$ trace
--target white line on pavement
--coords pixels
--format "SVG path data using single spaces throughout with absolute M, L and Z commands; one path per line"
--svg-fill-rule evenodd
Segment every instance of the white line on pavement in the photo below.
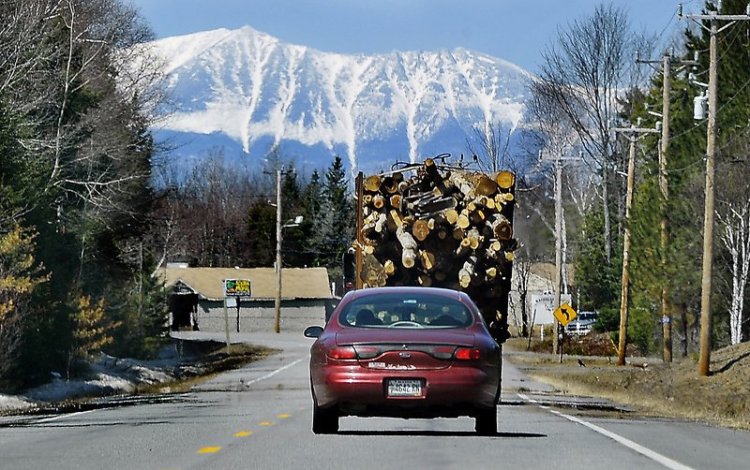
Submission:
M 265 375 L 257 378 L 250 381 L 246 382 L 247 387 L 248 386 L 267 379 L 270 378 L 279 373 L 294 366 L 307 358 L 303 357 L 296 360 Z M 49 418 L 42 419 L 37 421 L 37 423 L 46 423 L 58 420 L 64 418 L 79 416 L 83 414 L 90 413 L 97 410 L 89 410 L 85 411 L 65 414 Z
M 518 396 L 523 400 L 533 404 L 537 404 L 538 403 L 536 400 L 532 399 L 526 395 L 524 394 L 520 394 L 519 392 Z
M 96 410 L 91 409 L 93 410 L 90 410 L 79 412 L 70 413 L 66 414 L 62 414 L 54 417 L 42 419 L 35 422 L 37 423 L 45 423 L 55 421 L 63 418 L 67 418 L 71 417 L 78 416 L 96 411 Z
M 543 407 L 552 413 L 575 423 L 580 424 L 598 433 L 614 440 L 622 445 L 651 459 L 667 468 L 674 470 L 693 470 L 692 467 L 687 466 L 660 454 L 637 443 L 603 428 L 573 416 L 568 415 L 555 410 Z M 521 393 L 517 395 L 522 399 L 533 403 L 537 403 Z
M 245 383 L 246 387 L 253 384 L 267 379 L 281 372 L 294 366 L 307 358 L 303 357 L 294 361 L 293 362 L 271 372 L 265 375 L 255 379 L 249 381 Z

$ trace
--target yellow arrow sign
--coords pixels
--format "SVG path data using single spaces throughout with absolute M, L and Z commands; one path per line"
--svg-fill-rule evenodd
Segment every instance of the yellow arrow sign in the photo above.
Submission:
M 577 314 L 573 308 L 566 303 L 564 303 L 553 312 L 554 317 L 564 326 L 565 326 L 569 323 L 576 318 Z

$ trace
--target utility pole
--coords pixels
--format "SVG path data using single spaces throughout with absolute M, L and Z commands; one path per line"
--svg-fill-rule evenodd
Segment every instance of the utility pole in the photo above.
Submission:
M 553 310 L 559 308 L 561 304 L 562 272 L 562 192 L 561 188 L 562 182 L 562 163 L 559 157 L 555 161 L 555 228 L 555 274 L 554 301 Z M 563 337 L 563 326 L 554 318 L 555 330 L 553 334 L 553 349 L 555 354 L 560 353 L 563 347 L 562 343 Z
M 282 244 L 283 228 L 298 227 L 303 221 L 303 216 L 298 216 L 284 224 L 282 222 L 282 198 L 281 194 L 282 182 L 282 174 L 291 174 L 294 170 L 292 169 L 287 172 L 284 171 L 283 166 L 279 166 L 275 172 L 264 172 L 267 174 L 275 174 L 276 182 L 276 259 L 275 266 L 277 289 L 276 287 L 274 331 L 280 334 L 281 312 L 282 282 Z M 273 205 L 269 200 L 269 204 Z
M 639 128 L 632 126 L 628 128 L 614 128 L 613 131 L 626 134 L 630 142 L 628 165 L 624 231 L 623 238 L 623 261 L 621 283 L 621 298 L 619 331 L 618 354 L 618 360 L 617 364 L 621 366 L 625 365 L 625 353 L 627 342 L 627 329 L 629 313 L 630 287 L 629 270 L 630 258 L 631 230 L 630 232 L 631 213 L 635 181 L 635 168 L 636 144 L 639 139 L 639 134 L 652 133 L 659 132 L 654 129 Z
M 670 123 L 669 119 L 671 83 L 671 54 L 665 54 L 663 58 L 662 70 L 663 74 L 663 83 L 661 141 L 659 156 L 659 184 L 661 196 L 660 213 L 661 217 L 660 224 L 660 262 L 662 287 L 661 292 L 661 302 L 663 346 L 662 350 L 664 363 L 672 363 L 672 315 L 669 306 L 669 291 L 667 285 L 667 276 L 666 272 L 668 241 L 668 203 L 669 199 L 667 169 Z
M 706 159 L 704 230 L 701 292 L 701 326 L 699 368 L 699 375 L 706 376 L 710 375 L 711 331 L 712 323 L 711 300 L 713 253 L 714 194 L 716 135 L 717 89 L 717 35 L 738 21 L 750 21 L 750 3 L 744 15 L 721 15 L 721 1 L 719 1 L 716 11 L 710 11 L 706 14 L 694 15 L 682 15 L 681 6 L 678 14 L 680 18 L 684 16 L 695 22 L 710 33 L 710 52 L 708 96 L 707 144 Z M 730 21 L 722 27 L 718 27 L 719 21 Z M 708 21 L 710 26 L 704 26 L 703 21 Z
M 671 67 L 673 60 L 672 51 L 665 53 L 661 61 L 635 59 L 637 63 L 654 64 L 661 64 L 663 80 L 662 113 L 647 111 L 651 114 L 661 118 L 661 133 L 659 159 L 659 184 L 661 196 L 660 203 L 660 250 L 661 292 L 661 317 L 663 341 L 663 361 L 670 364 L 673 358 L 672 339 L 672 314 L 669 302 L 669 292 L 666 272 L 668 243 L 668 213 L 669 191 L 667 170 L 668 154 L 670 139 L 671 72 Z M 679 60 L 678 65 L 697 65 L 697 51 L 693 61 Z
M 554 186 L 555 192 L 555 270 L 554 293 L 554 301 L 553 310 L 560 307 L 563 283 L 563 254 L 562 239 L 564 219 L 562 201 L 562 170 L 564 161 L 577 161 L 581 158 L 568 158 L 559 156 L 554 160 L 555 170 L 555 182 Z M 558 354 L 561 350 L 562 326 L 554 317 L 553 345 L 553 353 Z
M 274 331 L 280 334 L 281 299 L 282 287 L 282 256 L 281 252 L 282 242 L 282 214 L 281 191 L 281 183 L 282 169 L 280 166 L 276 171 L 276 258 L 276 265 L 277 287 L 275 301 L 275 312 Z

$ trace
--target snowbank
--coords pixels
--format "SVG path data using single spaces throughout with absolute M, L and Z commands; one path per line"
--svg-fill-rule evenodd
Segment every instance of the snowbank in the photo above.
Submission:
M 84 377 L 67 380 L 58 373 L 52 373 L 52 381 L 41 386 L 23 391 L 22 395 L 13 396 L 0 394 L 0 412 L 16 412 L 44 406 L 48 404 L 81 397 L 134 393 L 136 386 L 168 382 L 176 379 L 176 372 L 182 359 L 173 347 L 166 347 L 158 360 L 144 361 L 116 358 L 102 353 Z

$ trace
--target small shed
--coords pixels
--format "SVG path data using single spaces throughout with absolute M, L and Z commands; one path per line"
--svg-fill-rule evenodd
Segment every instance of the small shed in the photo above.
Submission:
M 241 332 L 262 331 L 272 331 L 275 323 L 275 301 L 277 289 L 277 276 L 274 268 L 220 268 L 188 267 L 182 264 L 171 264 L 155 273 L 169 290 L 170 322 L 172 329 L 189 329 L 213 332 L 225 332 L 225 323 L 223 289 L 225 279 L 249 279 L 251 284 L 251 296 L 242 298 L 237 302 L 230 302 L 228 309 L 231 331 Z M 282 270 L 281 323 L 283 329 L 299 331 L 310 325 L 322 325 L 326 317 L 326 312 L 332 310 L 334 303 L 326 268 L 286 268 Z

